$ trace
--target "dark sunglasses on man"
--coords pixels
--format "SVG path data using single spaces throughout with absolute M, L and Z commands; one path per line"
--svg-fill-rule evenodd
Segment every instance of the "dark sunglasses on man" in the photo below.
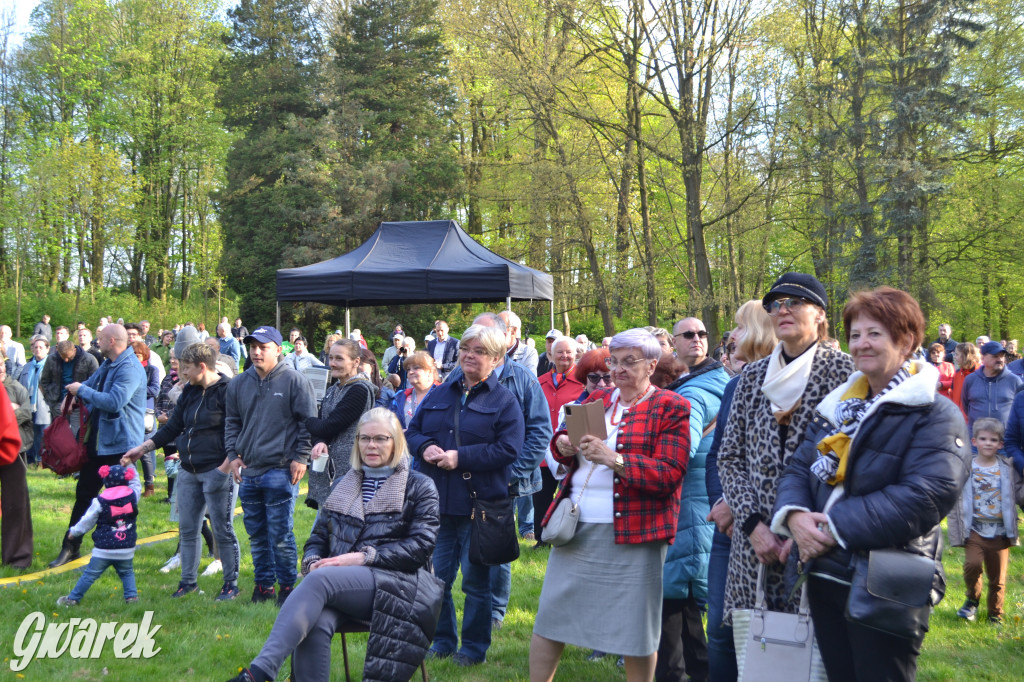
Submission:
M 678 333 L 673 336 L 677 337 L 681 336 L 687 340 L 691 340 L 697 337 L 703 339 L 707 338 L 708 334 L 707 330 L 701 330 L 697 331 L 687 331 Z

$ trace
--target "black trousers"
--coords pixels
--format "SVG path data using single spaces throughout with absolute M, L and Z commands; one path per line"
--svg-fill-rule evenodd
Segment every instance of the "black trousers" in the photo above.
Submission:
M 537 529 L 537 539 L 540 540 L 540 524 L 550 506 L 557 488 L 558 482 L 550 472 L 547 467 L 540 467 L 542 479 L 542 488 L 532 495 L 534 505 L 535 527 Z
M 678 682 L 689 679 L 695 682 L 707 681 L 709 672 L 707 643 L 702 619 L 703 607 L 692 597 L 685 599 L 664 599 L 662 607 L 662 628 L 655 673 L 655 682 Z
M 910 681 L 915 679 L 917 658 L 920 653 L 923 638 L 912 640 L 893 636 L 847 621 L 845 614 L 850 588 L 827 580 L 810 576 L 808 584 L 808 595 L 815 635 L 830 682 L 875 682 L 881 680 L 889 682 Z

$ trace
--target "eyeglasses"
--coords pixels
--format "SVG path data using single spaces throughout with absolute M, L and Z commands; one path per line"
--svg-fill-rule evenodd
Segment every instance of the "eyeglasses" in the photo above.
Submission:
M 624 360 L 620 361 L 613 357 L 606 358 L 606 364 L 609 369 L 614 370 L 621 366 L 627 369 L 631 369 L 636 365 L 647 362 L 647 360 L 643 359 L 628 358 Z
M 806 299 L 798 297 L 789 297 L 787 298 L 777 298 L 768 303 L 763 306 L 766 312 L 771 316 L 777 316 L 782 309 L 795 313 L 802 309 L 805 306 L 813 303 Z
M 674 334 L 674 337 L 677 337 L 681 336 L 688 340 L 692 340 L 696 337 L 703 339 L 707 338 L 708 334 L 707 330 L 700 330 L 698 331 L 687 331 Z
M 591 373 L 587 375 L 587 380 L 591 383 L 596 385 L 600 383 L 611 384 L 612 379 L 610 374 L 605 374 Z
M 381 446 L 385 445 L 390 440 L 392 440 L 392 436 L 388 435 L 382 435 L 372 436 L 359 435 L 358 440 L 359 444 L 363 446 L 369 445 L 371 442 L 376 445 Z
M 459 349 L 460 354 L 467 354 L 472 355 L 478 358 L 486 357 L 490 355 L 487 350 L 483 348 L 479 348 L 471 349 L 465 346 L 460 346 Z
M 725 350 L 728 355 L 733 355 L 735 352 L 736 348 L 736 344 L 732 343 L 731 343 L 726 346 Z

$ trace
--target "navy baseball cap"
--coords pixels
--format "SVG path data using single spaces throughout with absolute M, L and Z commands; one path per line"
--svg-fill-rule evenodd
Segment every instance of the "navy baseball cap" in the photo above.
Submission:
M 282 345 L 283 338 L 279 331 L 275 328 L 270 326 L 261 326 L 244 338 L 243 343 L 248 344 L 253 341 L 260 343 L 266 343 L 271 342 L 277 345 Z
M 990 341 L 982 345 L 980 351 L 982 355 L 996 355 L 1007 352 L 1004 346 L 997 341 Z

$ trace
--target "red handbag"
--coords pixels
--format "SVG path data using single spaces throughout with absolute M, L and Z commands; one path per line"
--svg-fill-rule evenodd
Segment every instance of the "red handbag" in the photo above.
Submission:
M 88 459 L 86 444 L 86 437 L 88 417 L 88 411 L 83 402 L 68 392 L 63 402 L 61 413 L 44 429 L 41 456 L 41 462 L 44 467 L 50 469 L 59 475 L 64 476 L 80 471 Z M 70 416 L 76 405 L 79 409 L 79 421 L 78 436 L 76 437 L 71 425 Z

